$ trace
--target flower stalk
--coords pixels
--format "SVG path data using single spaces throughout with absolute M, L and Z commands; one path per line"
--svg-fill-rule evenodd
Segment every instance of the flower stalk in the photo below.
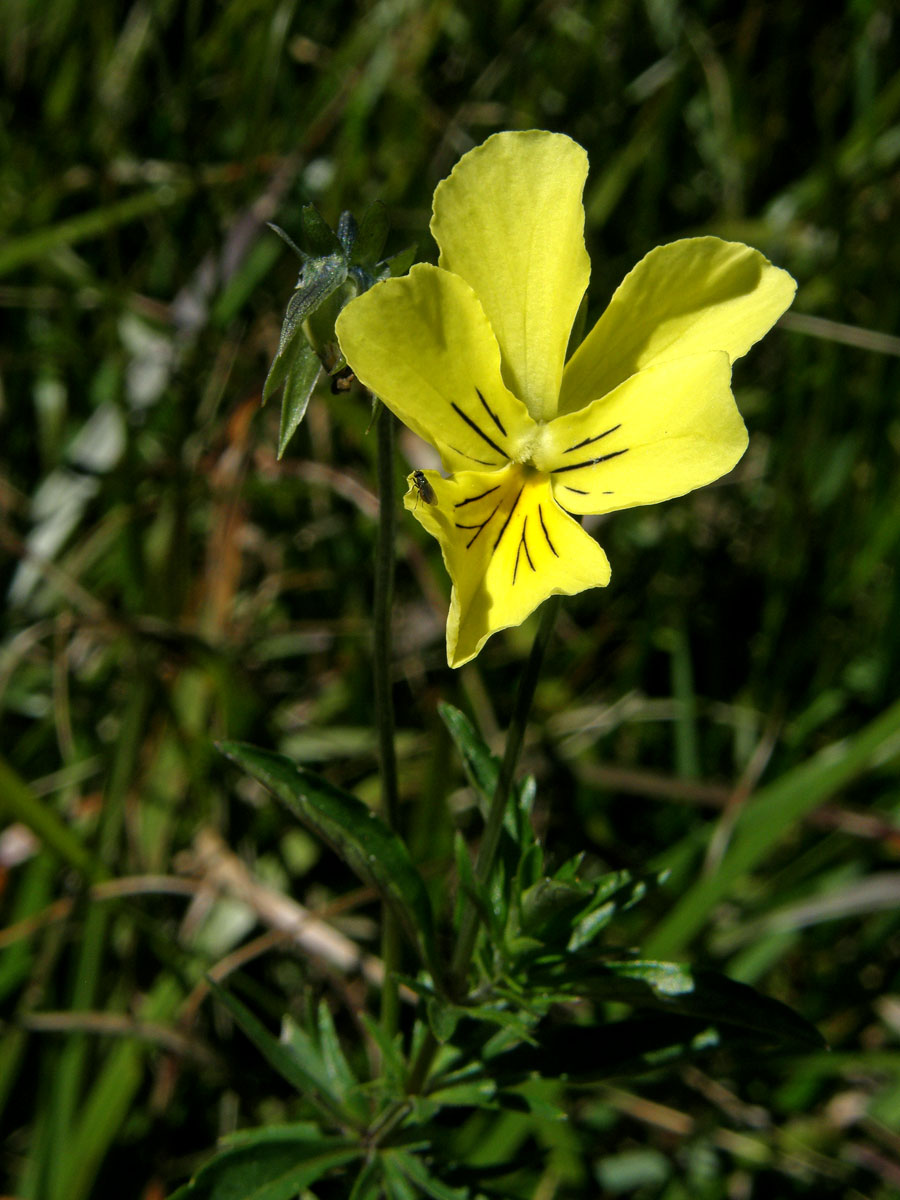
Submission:
M 562 597 L 554 594 L 542 607 L 539 627 L 527 662 L 520 677 L 500 768 L 475 864 L 475 879 L 479 885 L 485 884 L 490 877 L 497 851 L 506 807 L 520 757 L 535 692 L 546 649 L 554 628 Z M 478 934 L 480 915 L 474 900 L 469 897 L 463 910 L 457 942 L 451 964 L 450 983 L 460 995 L 465 993 L 468 973 Z M 409 1093 L 415 1095 L 422 1091 L 438 1048 L 437 1038 L 429 1031 L 412 1066 L 407 1086 Z
M 395 538 L 395 479 L 394 456 L 395 422 L 392 414 L 381 405 L 376 420 L 379 509 L 374 586 L 373 641 L 374 694 L 381 790 L 382 815 L 393 830 L 398 830 L 399 810 L 391 665 L 391 620 L 394 584 Z M 396 977 L 401 946 L 400 931 L 392 912 L 386 904 L 383 908 L 382 947 L 384 974 L 381 1002 L 381 1021 L 386 1034 L 390 1037 L 396 1032 L 399 1013 L 399 1001 Z
M 545 652 L 555 624 L 562 597 L 556 595 L 550 597 L 542 607 L 539 627 L 527 662 L 520 678 L 505 745 L 504 754 L 475 864 L 474 874 L 477 884 L 484 885 L 490 876 L 497 850 L 505 811 L 521 753 L 528 720 Z M 456 987 L 464 991 L 478 930 L 479 911 L 470 897 L 462 915 L 459 935 L 451 966 L 451 979 Z

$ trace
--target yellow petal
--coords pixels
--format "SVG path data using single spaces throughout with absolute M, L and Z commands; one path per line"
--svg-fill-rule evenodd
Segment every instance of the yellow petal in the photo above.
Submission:
M 506 389 L 501 376 L 499 347 L 473 289 L 457 276 L 430 265 L 420 263 L 405 277 L 383 281 L 346 305 L 335 324 L 341 348 L 354 373 L 411 429 L 438 449 L 447 470 L 502 466 L 511 459 L 514 447 L 533 424 L 522 402 Z
M 439 265 L 464 278 L 477 293 L 500 344 L 505 382 L 525 403 L 534 420 L 548 420 L 555 416 L 566 349 L 573 321 L 589 279 L 590 266 L 583 239 L 584 216 L 581 197 L 588 167 L 586 152 L 567 136 L 539 131 L 498 133 L 464 156 L 435 191 L 431 230 L 441 250 Z
M 412 474 L 404 504 L 439 542 L 453 586 L 447 629 L 448 663 L 457 668 L 475 656 L 492 633 L 521 623 L 544 599 L 554 594 L 569 595 L 609 583 L 610 565 L 601 547 L 555 503 L 548 478 L 517 464 L 496 472 L 461 471 L 447 480 L 431 470 Z M 416 474 L 422 474 L 428 487 L 424 491 Z
M 599 398 L 640 369 L 684 356 L 718 350 L 726 352 L 733 363 L 767 332 L 792 301 L 797 285 L 787 272 L 771 265 L 763 255 L 747 246 L 709 237 L 682 240 L 654 249 L 640 261 L 619 286 L 606 310 L 566 366 L 558 411 L 571 412 Z
M 557 503 L 575 513 L 601 513 L 666 500 L 711 482 L 732 469 L 747 446 L 747 433 L 730 388 L 731 367 L 726 353 L 721 351 L 677 360 L 644 369 L 583 410 L 560 416 L 544 429 L 534 455 L 535 465 L 550 476 Z

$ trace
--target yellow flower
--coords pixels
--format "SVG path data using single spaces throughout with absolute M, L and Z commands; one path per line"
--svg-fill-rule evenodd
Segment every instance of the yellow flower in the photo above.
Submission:
M 447 629 L 448 662 L 458 667 L 475 656 L 492 633 L 520 623 L 547 597 L 607 585 L 611 572 L 605 553 L 575 518 L 669 499 L 715 480 L 733 467 L 747 446 L 747 434 L 731 391 L 731 368 L 791 304 L 794 280 L 750 247 L 709 237 L 686 239 L 652 250 L 625 278 L 600 319 L 567 363 L 565 357 L 572 324 L 590 278 L 581 197 L 589 163 L 583 149 L 564 135 L 533 131 L 498 133 L 464 156 L 435 192 L 431 229 L 440 249 L 439 266 L 415 265 L 407 276 L 379 283 L 345 307 L 336 325 L 342 350 L 356 375 L 408 426 L 439 451 L 448 479 L 433 470 L 412 474 L 405 505 L 439 542 L 453 585 Z

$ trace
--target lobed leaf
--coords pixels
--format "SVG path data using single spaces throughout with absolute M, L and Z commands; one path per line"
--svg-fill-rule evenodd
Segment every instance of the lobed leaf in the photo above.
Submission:
M 334 1168 L 361 1156 L 360 1145 L 345 1139 L 324 1137 L 316 1128 L 304 1125 L 267 1127 L 232 1136 L 229 1145 L 198 1171 L 191 1181 L 179 1189 L 169 1200 L 294 1200 L 300 1191 Z

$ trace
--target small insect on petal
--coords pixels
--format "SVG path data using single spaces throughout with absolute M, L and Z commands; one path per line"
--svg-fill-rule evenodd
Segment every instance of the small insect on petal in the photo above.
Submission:
M 437 504 L 437 498 L 433 488 L 421 470 L 414 470 L 412 474 L 413 483 L 417 490 L 417 494 L 416 507 L 419 499 L 423 500 L 425 503 L 433 505 Z

